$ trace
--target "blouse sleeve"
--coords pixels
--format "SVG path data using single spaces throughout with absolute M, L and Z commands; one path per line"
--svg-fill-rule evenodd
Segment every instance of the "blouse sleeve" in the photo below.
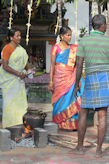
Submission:
M 10 48 L 7 44 L 3 49 L 2 54 L 2 59 L 7 60 L 9 60 L 11 54 L 14 50 L 14 48 Z
M 74 55 L 76 58 L 77 52 L 78 45 L 74 44 L 72 44 L 71 47 L 73 53 L 73 57 Z
M 58 46 L 54 45 L 51 50 L 51 55 L 54 55 L 54 57 L 57 53 L 57 47 Z
M 75 49 L 77 52 L 78 45 L 74 44 L 72 44 L 71 47 L 71 49 Z

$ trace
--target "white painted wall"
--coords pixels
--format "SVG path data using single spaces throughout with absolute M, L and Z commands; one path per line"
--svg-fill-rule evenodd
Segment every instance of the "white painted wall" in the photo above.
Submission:
M 51 53 L 50 55 L 51 51 L 52 45 L 51 46 L 47 40 L 46 43 L 46 73 L 49 73 L 50 69 L 51 57 Z

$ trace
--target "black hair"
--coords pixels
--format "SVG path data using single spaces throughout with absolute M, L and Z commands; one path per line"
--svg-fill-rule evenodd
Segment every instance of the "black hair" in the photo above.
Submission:
M 70 30 L 71 31 L 70 27 L 66 26 L 64 26 L 60 28 L 59 36 L 60 35 L 64 35 L 65 34 Z
M 10 42 L 10 37 L 12 37 L 16 34 L 14 33 L 21 30 L 20 29 L 16 27 L 14 27 L 9 30 L 8 31 L 7 42 Z
M 92 26 L 94 30 L 95 28 L 95 30 L 100 28 L 102 26 L 100 25 L 106 24 L 106 19 L 104 15 L 99 14 L 95 15 L 92 19 Z

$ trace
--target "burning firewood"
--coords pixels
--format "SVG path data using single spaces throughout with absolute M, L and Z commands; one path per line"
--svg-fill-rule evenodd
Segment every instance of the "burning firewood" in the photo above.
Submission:
M 48 115 L 46 113 L 42 111 L 35 108 L 31 108 L 33 107 L 29 108 L 28 109 L 27 113 L 23 116 L 24 132 L 23 136 L 26 136 L 24 135 L 28 136 L 32 136 L 33 134 L 33 129 L 36 128 L 42 128 L 44 124 L 45 120 L 45 117 Z

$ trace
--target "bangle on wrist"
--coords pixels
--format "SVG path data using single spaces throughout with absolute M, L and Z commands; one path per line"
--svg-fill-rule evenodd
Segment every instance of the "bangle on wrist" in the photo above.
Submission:
M 22 72 L 20 72 L 19 71 L 18 76 L 21 76 L 22 74 Z
M 52 84 L 53 82 L 54 81 L 50 81 L 49 84 Z

